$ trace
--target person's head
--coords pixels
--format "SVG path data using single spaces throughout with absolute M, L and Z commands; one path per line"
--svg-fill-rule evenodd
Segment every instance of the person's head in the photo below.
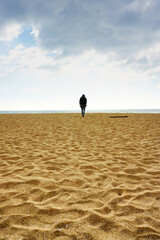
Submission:
M 82 96 L 83 97 L 85 97 L 84 93 Z

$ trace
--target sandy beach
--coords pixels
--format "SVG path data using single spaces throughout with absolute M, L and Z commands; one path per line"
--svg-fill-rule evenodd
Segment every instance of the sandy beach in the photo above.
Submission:
M 49 240 L 54 239 L 63 240 L 160 240 L 160 114 L 127 114 L 127 118 L 110 118 L 110 116 L 123 116 L 123 114 L 111 114 L 89 113 L 83 119 L 80 114 L 16 114 L 0 115 L 0 240 Z

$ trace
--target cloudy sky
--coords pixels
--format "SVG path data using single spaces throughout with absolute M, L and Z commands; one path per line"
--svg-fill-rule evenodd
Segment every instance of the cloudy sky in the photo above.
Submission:
M 85 94 L 88 100 L 88 109 L 127 109 L 160 108 L 160 0 L 26 0 L 0 0 L 0 110 L 74 110 L 79 109 L 79 99 L 82 94 Z

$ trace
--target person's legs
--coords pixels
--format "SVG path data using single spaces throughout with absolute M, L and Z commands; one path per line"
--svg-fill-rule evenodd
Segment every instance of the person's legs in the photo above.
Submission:
M 82 116 L 83 118 L 85 114 L 85 106 L 81 106 L 81 110 Z
M 81 112 L 83 118 L 83 107 L 81 105 Z
M 83 112 L 82 116 L 84 117 L 85 113 L 85 106 L 83 106 Z

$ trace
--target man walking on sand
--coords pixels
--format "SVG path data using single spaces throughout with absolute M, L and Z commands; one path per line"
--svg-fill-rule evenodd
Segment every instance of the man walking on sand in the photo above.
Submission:
M 80 107 L 81 107 L 82 117 L 84 117 L 85 113 L 85 109 L 87 105 L 87 99 L 84 94 L 83 94 L 79 101 Z

